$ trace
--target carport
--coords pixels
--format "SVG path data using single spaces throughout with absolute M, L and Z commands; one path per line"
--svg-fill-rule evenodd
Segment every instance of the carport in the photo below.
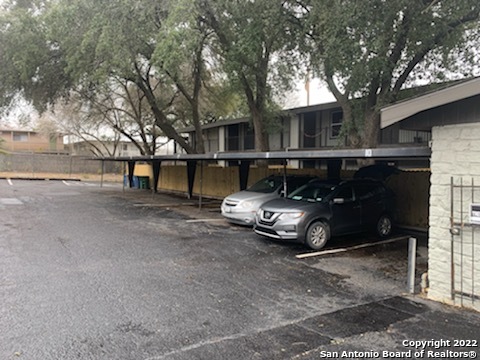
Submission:
M 186 174 L 188 181 L 188 198 L 192 198 L 195 179 L 198 164 L 200 172 L 200 185 L 203 180 L 203 163 L 217 161 L 228 161 L 238 165 L 239 187 L 243 191 L 247 186 L 250 168 L 254 161 L 259 160 L 281 162 L 283 167 L 283 175 L 287 175 L 287 164 L 289 160 L 325 160 L 327 167 L 327 178 L 332 179 L 339 179 L 343 160 L 369 160 L 373 163 L 383 164 L 399 160 L 430 160 L 431 150 L 429 146 L 406 146 L 404 147 L 385 147 L 369 149 L 342 149 L 320 150 L 301 150 L 287 151 L 227 153 L 223 152 L 202 154 L 181 154 L 162 156 L 149 156 L 102 158 L 94 159 L 102 161 L 120 161 L 128 164 L 128 181 L 131 188 L 134 184 L 133 178 L 136 162 L 144 162 L 152 164 L 153 176 L 152 193 L 157 192 L 162 164 L 177 162 L 186 163 Z M 409 250 L 409 265 L 414 263 L 415 250 Z M 414 281 L 409 274 L 409 288 L 413 292 Z M 389 240 L 387 242 L 409 239 L 403 235 L 402 237 Z M 199 207 L 202 207 L 202 193 L 200 190 L 199 199 Z M 415 273 L 410 265 L 409 270 L 413 277 Z M 415 249 L 415 245 L 410 245 L 411 249 Z
M 292 160 L 324 160 L 327 164 L 327 178 L 332 179 L 339 179 L 342 160 L 370 160 L 374 162 L 384 162 L 409 159 L 430 160 L 431 150 L 428 146 L 408 146 L 406 147 L 385 147 L 366 149 L 341 149 L 319 150 L 300 150 L 265 152 L 222 152 L 202 154 L 182 154 L 155 156 L 115 157 L 93 158 L 102 162 L 102 176 L 105 161 L 120 161 L 128 164 L 128 172 L 129 186 L 133 188 L 133 178 L 136 162 L 146 162 L 152 164 L 153 176 L 153 182 L 152 191 L 157 193 L 162 163 L 171 162 L 186 162 L 187 166 L 188 192 L 189 199 L 193 196 L 193 188 L 198 163 L 217 161 L 224 161 L 235 162 L 239 168 L 239 187 L 241 191 L 247 188 L 250 166 L 256 160 L 270 161 L 282 161 L 284 174 L 287 172 L 287 161 Z M 199 180 L 202 181 L 202 173 Z

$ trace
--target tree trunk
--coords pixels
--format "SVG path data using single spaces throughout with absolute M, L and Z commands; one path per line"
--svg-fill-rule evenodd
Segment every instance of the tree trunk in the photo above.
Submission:
M 172 125 L 167 122 L 163 121 L 156 116 L 156 120 L 155 123 L 164 133 L 169 139 L 173 139 L 174 140 L 189 154 L 196 153 L 195 149 L 174 129 Z
M 252 109 L 252 114 L 255 138 L 255 150 L 257 151 L 264 152 L 269 151 L 269 138 L 264 126 L 262 114 L 256 109 Z
M 200 117 L 198 107 L 198 101 L 195 99 L 196 100 L 191 103 L 192 109 L 192 118 L 195 130 L 195 148 L 197 153 L 205 153 L 205 149 L 203 136 L 203 132 L 202 127 L 200 121 Z
M 342 131 L 342 132 L 345 137 L 346 135 L 347 145 L 354 148 L 358 148 L 361 142 L 361 138 L 357 128 L 355 118 L 354 120 L 352 109 L 349 103 L 345 103 L 347 104 L 342 104 L 343 120 L 342 126 L 346 130 Z
M 180 135 L 170 123 L 163 112 L 158 106 L 157 101 L 149 84 L 139 75 L 137 79 L 136 84 L 141 90 L 146 97 L 148 104 L 149 104 L 155 118 L 155 125 L 159 127 L 168 138 L 176 141 L 180 147 L 182 147 L 188 154 L 196 153 L 195 149 Z
M 380 133 L 380 115 L 379 111 L 367 111 L 365 114 L 364 130 L 364 134 L 362 138 L 361 146 L 367 148 L 375 148 L 378 146 L 380 139 L 379 137 Z

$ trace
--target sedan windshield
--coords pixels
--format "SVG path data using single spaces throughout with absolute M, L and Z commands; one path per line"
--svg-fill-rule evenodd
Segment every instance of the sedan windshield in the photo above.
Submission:
M 250 191 L 262 193 L 272 193 L 278 189 L 283 182 L 283 179 L 280 177 L 269 177 L 261 180 L 256 183 L 246 190 Z
M 299 188 L 288 196 L 289 199 L 300 201 L 316 202 L 320 202 L 324 201 L 327 196 L 332 192 L 335 186 L 331 184 L 314 182 L 315 183 L 309 183 Z

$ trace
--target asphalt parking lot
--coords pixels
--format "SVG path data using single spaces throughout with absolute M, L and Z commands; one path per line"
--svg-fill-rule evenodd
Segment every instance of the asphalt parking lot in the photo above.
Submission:
M 281 243 L 258 237 L 248 228 L 230 225 L 222 219 L 215 204 L 206 204 L 202 209 L 184 198 L 129 189 L 124 192 L 121 185 L 66 181 L 33 181 L 0 179 L 0 359 L 313 359 L 340 356 L 342 351 L 358 351 L 357 356 L 342 358 L 390 358 L 413 349 L 405 340 L 461 338 L 479 340 L 480 318 L 478 314 L 428 301 L 419 296 L 406 296 L 407 242 L 402 241 L 336 254 L 299 260 L 295 256 L 309 251 L 299 244 Z M 334 248 L 374 241 L 368 234 L 334 240 L 328 247 Z M 426 269 L 425 253 L 418 252 L 418 276 Z

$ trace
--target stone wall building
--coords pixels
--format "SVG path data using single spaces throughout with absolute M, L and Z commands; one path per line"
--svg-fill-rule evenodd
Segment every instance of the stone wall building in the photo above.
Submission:
M 480 222 L 471 214 L 477 203 L 480 208 L 480 77 L 384 108 L 382 115 L 382 127 L 401 126 L 408 129 L 432 130 L 431 182 L 429 208 L 429 257 L 428 272 L 429 284 L 428 295 L 431 299 L 480 310 Z

